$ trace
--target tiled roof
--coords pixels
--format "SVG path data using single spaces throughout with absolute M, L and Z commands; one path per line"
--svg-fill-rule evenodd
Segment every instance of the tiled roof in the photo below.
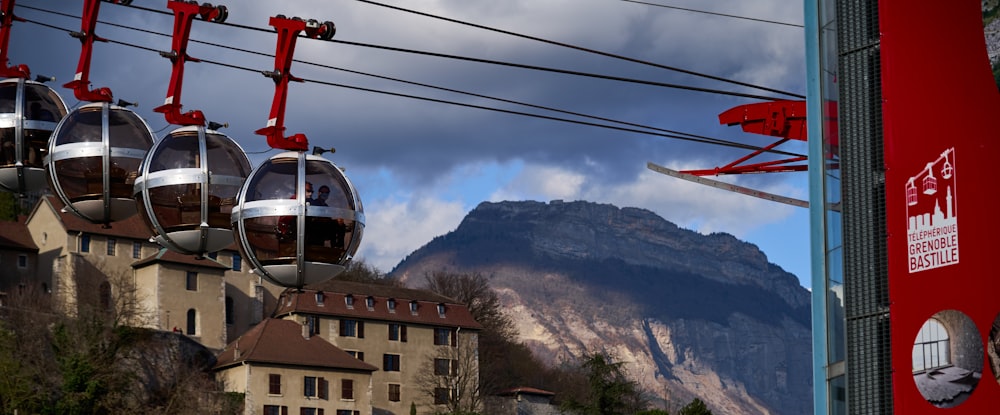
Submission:
M 34 242 L 28 230 L 26 223 L 26 217 L 22 216 L 16 221 L 8 221 L 0 220 L 0 248 L 28 251 L 37 251 L 38 247 Z
M 225 270 L 231 268 L 207 257 L 203 258 L 198 258 L 192 255 L 183 254 L 162 248 L 155 254 L 132 263 L 132 268 L 141 268 L 159 262 L 167 262 L 208 268 Z
M 473 317 L 466 306 L 445 297 L 424 291 L 371 284 L 352 283 L 327 285 L 327 289 L 337 287 L 337 290 L 321 291 L 308 289 L 299 291 L 290 289 L 282 293 L 275 316 L 282 316 L 292 314 L 308 314 L 347 317 L 368 320 L 391 321 L 411 324 L 478 329 L 483 328 Z M 394 299 L 396 304 L 394 312 L 390 312 L 387 304 L 389 299 Z M 353 297 L 353 308 L 347 308 L 346 298 L 349 294 Z M 440 303 L 445 305 L 445 316 L 439 315 L 437 308 Z M 413 300 L 417 302 L 417 311 L 414 315 L 410 310 L 410 304 Z M 372 309 L 367 308 L 366 301 L 370 295 L 374 302 Z M 322 306 L 317 301 L 317 295 L 323 293 Z
M 126 219 L 110 223 L 108 228 L 101 224 L 95 224 L 83 219 L 68 211 L 62 211 L 65 206 L 59 198 L 51 195 L 47 195 L 42 197 L 35 209 L 40 209 L 47 203 L 57 214 L 68 232 L 81 232 L 98 235 L 144 240 L 148 240 L 153 234 L 138 214 L 132 216 Z
M 372 372 L 379 369 L 356 358 L 338 348 L 319 336 L 312 336 L 307 339 L 302 336 L 302 326 L 294 321 L 274 319 L 266 319 L 227 346 L 218 357 L 214 370 L 218 370 L 244 362 L 280 364 L 313 367 L 321 367 Z

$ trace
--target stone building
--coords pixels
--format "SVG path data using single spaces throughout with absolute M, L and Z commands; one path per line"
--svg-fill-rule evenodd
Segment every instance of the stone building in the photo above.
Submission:
M 448 412 L 449 405 L 468 405 L 478 388 L 478 333 L 483 326 L 476 322 L 467 308 L 451 299 L 424 291 L 396 287 L 378 286 L 341 281 L 329 281 L 312 289 L 298 291 L 288 290 L 281 296 L 275 317 L 300 322 L 311 332 L 361 360 L 379 367 L 372 375 L 372 405 L 374 414 L 408 414 L 412 403 L 420 413 Z
M 420 414 L 443 412 L 452 404 L 475 395 L 478 384 L 478 324 L 465 306 L 443 296 L 419 290 L 337 281 L 331 281 L 306 290 L 285 290 L 251 273 L 235 245 L 202 258 L 175 253 L 150 242 L 151 233 L 138 215 L 106 226 L 90 223 L 66 211 L 57 197 L 43 196 L 27 216 L 13 222 L 0 221 L 0 292 L 35 292 L 57 311 L 72 316 L 89 307 L 115 312 L 127 305 L 131 311 L 126 324 L 157 330 L 179 332 L 221 355 L 215 371 L 228 390 L 245 394 L 245 413 L 309 413 L 339 415 L 384 414 L 408 414 L 413 404 Z M 272 373 L 280 378 L 280 394 L 274 388 Z

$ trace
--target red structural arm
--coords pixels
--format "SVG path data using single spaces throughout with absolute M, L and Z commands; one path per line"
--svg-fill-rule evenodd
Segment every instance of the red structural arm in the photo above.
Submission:
M 172 73 L 164 105 L 154 108 L 154 111 L 163 113 L 168 123 L 178 125 L 205 125 L 205 117 L 201 111 L 195 109 L 181 114 L 181 96 L 185 63 L 189 61 L 198 62 L 198 60 L 189 56 L 186 52 L 193 20 L 199 16 L 204 20 L 219 22 L 224 21 L 228 14 L 225 6 L 213 6 L 206 3 L 201 5 L 182 1 L 176 1 L 170 0 L 167 7 L 174 11 L 175 18 L 173 31 L 171 51 L 160 55 L 170 59 L 172 63 Z
M 109 88 L 104 87 L 90 90 L 89 74 L 94 41 L 107 41 L 95 34 L 95 29 L 99 12 L 101 0 L 85 0 L 81 22 L 81 31 L 71 33 L 71 35 L 81 40 L 82 46 L 78 67 L 73 81 L 66 83 L 64 87 L 73 89 L 75 97 L 80 101 L 101 102 L 109 102 L 113 100 L 112 93 Z
M 333 36 L 335 29 L 331 22 L 320 23 L 314 20 L 305 21 L 299 18 L 288 18 L 280 15 L 270 18 L 269 24 L 275 28 L 278 35 L 277 40 L 274 71 L 263 73 L 275 81 L 275 93 L 267 126 L 256 131 L 257 134 L 266 136 L 268 145 L 273 148 L 278 149 L 298 151 L 304 151 L 308 149 L 308 141 L 305 135 L 300 133 L 288 137 L 284 136 L 284 121 L 289 81 L 303 82 L 302 80 L 291 75 L 290 71 L 295 45 L 300 32 L 311 38 L 320 38 L 328 40 Z
M 735 125 L 739 124 L 745 132 L 805 141 L 807 137 L 806 120 L 806 101 L 795 101 L 783 100 L 778 101 L 750 104 L 734 107 L 720 114 L 719 118 L 720 124 Z
M 0 3 L 0 29 L 0 76 L 8 78 L 22 78 L 26 79 L 30 78 L 30 69 L 25 65 L 8 66 L 8 47 L 10 38 L 10 34 L 14 21 L 23 21 L 23 19 L 17 18 L 12 11 L 15 5 L 15 0 L 3 0 Z
M 805 171 L 809 167 L 805 164 L 794 164 L 805 162 L 808 157 L 800 156 L 748 164 L 741 164 L 757 156 L 770 151 L 790 140 L 807 141 L 806 101 L 781 100 L 743 105 L 731 108 L 719 115 L 720 124 L 739 125 L 746 132 L 782 138 L 769 145 L 756 150 L 724 166 L 710 169 L 694 170 L 686 170 L 681 172 L 697 176 Z M 825 126 L 830 147 L 827 151 L 829 158 L 837 153 L 837 123 L 836 102 L 831 101 L 826 103 Z

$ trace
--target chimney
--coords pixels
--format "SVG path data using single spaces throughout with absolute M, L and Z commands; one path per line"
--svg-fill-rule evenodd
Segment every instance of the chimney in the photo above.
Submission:
M 309 322 L 308 318 L 303 318 L 302 321 L 302 337 L 307 340 L 310 339 L 311 333 L 311 331 L 309 326 Z
M 239 359 L 241 355 L 241 352 L 239 346 L 239 341 L 238 339 L 235 343 L 234 352 L 234 360 L 237 359 Z

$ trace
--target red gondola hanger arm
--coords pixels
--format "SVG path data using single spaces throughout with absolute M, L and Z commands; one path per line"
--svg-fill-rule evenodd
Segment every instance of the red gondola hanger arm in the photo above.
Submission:
M 14 21 L 24 21 L 14 15 L 13 11 L 15 4 L 15 0 L 3 0 L 0 3 L 0 29 L 0 76 L 8 78 L 21 78 L 26 79 L 30 78 L 30 70 L 27 65 L 22 64 L 14 66 L 8 66 L 8 47 L 10 38 L 10 34 Z
M 807 170 L 807 165 L 797 164 L 806 161 L 807 157 L 793 157 L 777 160 L 746 164 L 741 164 L 790 140 L 807 141 L 805 101 L 782 100 L 736 106 L 718 115 L 720 124 L 733 125 L 741 125 L 742 131 L 781 138 L 777 141 L 754 151 L 724 166 L 699 170 L 685 170 L 680 172 L 700 176 L 734 174 L 788 172 L 803 171 Z
M 197 16 L 206 21 L 223 22 L 229 14 L 225 6 L 213 6 L 207 3 L 201 4 L 170 0 L 167 7 L 173 10 L 175 16 L 172 40 L 172 48 L 170 52 L 161 52 L 161 55 L 171 60 L 172 66 L 172 73 L 164 105 L 154 108 L 154 111 L 163 113 L 168 123 L 178 125 L 205 125 L 205 117 L 199 109 L 181 113 L 181 95 L 183 82 L 184 66 L 187 61 L 198 62 L 198 59 L 190 57 L 187 53 L 187 46 L 193 21 Z
M 93 102 L 111 102 L 113 99 L 111 90 L 105 87 L 90 89 L 89 75 L 94 41 L 107 41 L 95 34 L 95 30 L 101 1 L 106 1 L 116 3 L 126 3 L 131 0 L 84 0 L 84 6 L 81 21 L 81 32 L 71 32 L 71 36 L 78 38 L 82 44 L 81 52 L 77 70 L 74 76 L 74 80 L 65 84 L 64 87 L 73 89 L 75 97 L 79 100 Z
M 285 129 L 284 122 L 289 81 L 303 82 L 302 80 L 291 75 L 290 70 L 295 46 L 299 33 L 303 33 L 307 37 L 328 40 L 332 38 L 335 33 L 335 27 L 332 22 L 328 21 L 321 23 L 315 20 L 304 20 L 300 18 L 289 18 L 279 15 L 270 18 L 269 24 L 274 27 L 277 33 L 277 40 L 274 71 L 264 71 L 264 75 L 273 79 L 275 83 L 275 93 L 267 126 L 256 131 L 257 134 L 266 136 L 268 145 L 272 148 L 285 150 L 300 151 L 308 150 L 308 141 L 305 135 L 300 133 L 287 137 L 283 135 Z

